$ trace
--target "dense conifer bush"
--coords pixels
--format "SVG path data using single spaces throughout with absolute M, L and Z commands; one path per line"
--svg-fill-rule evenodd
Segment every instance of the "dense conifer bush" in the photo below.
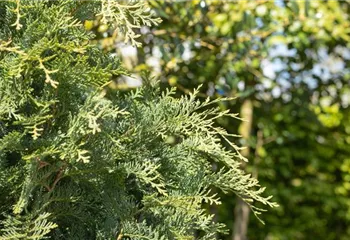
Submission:
M 157 24 L 160 20 L 153 17 L 144 2 L 96 1 L 76 1 L 70 0 L 48 1 L 18 0 L 0 2 L 0 194 L 0 239 L 180 239 L 212 239 L 216 232 L 224 231 L 224 225 L 213 222 L 213 216 L 206 211 L 202 204 L 220 204 L 220 199 L 210 190 L 214 187 L 224 192 L 233 191 L 248 202 L 255 213 L 259 214 L 262 210 L 253 206 L 254 201 L 270 206 L 276 206 L 266 197 L 260 196 L 264 189 L 259 187 L 258 182 L 240 170 L 239 165 L 242 157 L 237 146 L 228 141 L 232 136 L 222 129 L 215 126 L 214 120 L 220 117 L 236 117 L 236 115 L 212 107 L 213 101 L 207 100 L 203 102 L 196 100 L 196 93 L 180 98 L 173 98 L 174 88 L 161 93 L 155 81 L 149 75 L 144 75 L 142 87 L 131 92 L 116 92 L 106 87 L 113 79 L 122 74 L 127 74 L 116 57 L 104 54 L 98 47 L 92 44 L 93 34 L 84 28 L 83 21 L 100 16 L 103 22 L 116 29 L 132 44 L 138 46 L 136 29 L 143 25 Z M 213 161 L 224 167 L 213 171 Z M 223 141 L 231 145 L 231 152 L 222 145 Z

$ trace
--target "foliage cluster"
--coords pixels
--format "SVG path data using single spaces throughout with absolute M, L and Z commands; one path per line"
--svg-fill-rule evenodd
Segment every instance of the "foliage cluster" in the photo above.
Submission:
M 149 12 L 145 2 L 93 1 L 74 1 L 70 0 L 48 1 L 17 0 L 0 2 L 0 190 L 0 239 L 127 239 L 192 239 L 196 234 L 198 239 L 212 239 L 217 232 L 224 232 L 224 225 L 213 221 L 214 216 L 206 211 L 202 204 L 220 204 L 220 198 L 211 188 L 235 193 L 248 202 L 256 216 L 263 210 L 255 206 L 256 202 L 272 207 L 277 205 L 262 195 L 264 189 L 259 186 L 258 181 L 240 169 L 241 156 L 238 147 L 229 141 L 234 136 L 216 125 L 214 120 L 220 118 L 236 118 L 236 115 L 213 106 L 222 100 L 197 100 L 198 89 L 188 96 L 174 98 L 175 88 L 160 92 L 155 80 L 148 75 L 144 76 L 143 87 L 127 93 L 113 90 L 106 87 L 114 78 L 127 73 L 116 56 L 104 54 L 98 46 L 91 43 L 95 36 L 83 26 L 85 21 L 100 17 L 104 23 L 124 34 L 127 41 L 137 45 L 138 34 L 133 31 L 144 25 L 154 24 L 160 22 Z M 212 162 L 218 162 L 222 167 L 218 169 L 212 169 Z M 226 142 L 231 148 L 231 152 L 221 143 Z

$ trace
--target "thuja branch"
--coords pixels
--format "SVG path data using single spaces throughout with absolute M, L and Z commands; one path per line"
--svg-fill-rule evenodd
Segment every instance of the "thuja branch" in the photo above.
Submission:
M 20 30 L 23 26 L 20 22 L 21 15 L 20 12 L 20 0 L 16 0 L 16 7 L 13 11 L 16 13 L 16 22 L 10 26 L 16 26 L 16 30 Z

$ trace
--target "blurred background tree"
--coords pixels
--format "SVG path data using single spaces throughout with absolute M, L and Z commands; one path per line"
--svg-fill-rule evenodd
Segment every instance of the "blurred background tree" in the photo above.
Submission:
M 233 196 L 226 197 L 224 203 L 211 210 L 231 229 L 231 234 L 217 238 L 238 240 L 251 239 L 283 240 L 288 239 L 350 239 L 350 99 L 350 1 L 277 0 L 273 1 L 263 0 L 250 1 L 246 0 L 226 1 L 215 0 L 169 1 L 149 1 L 150 5 L 164 21 L 155 28 L 144 27 L 140 29 L 145 47 L 137 48 L 126 45 L 121 53 L 128 68 L 135 73 L 135 79 L 125 78 L 118 81 L 117 88 L 141 84 L 136 75 L 142 70 L 150 70 L 161 79 L 164 87 L 177 86 L 178 90 L 187 93 L 202 83 L 201 96 L 215 98 L 223 96 L 236 96 L 236 100 L 221 106 L 240 113 L 248 122 L 223 120 L 217 123 L 232 132 L 238 129 L 243 137 L 240 144 L 248 147 L 243 153 L 251 161 L 243 166 L 256 176 L 281 206 L 262 215 L 266 225 L 259 223 L 255 217 L 249 217 L 249 208 Z M 118 37 L 97 20 L 87 23 L 87 28 L 94 28 L 103 49 L 114 52 L 116 44 L 121 44 Z

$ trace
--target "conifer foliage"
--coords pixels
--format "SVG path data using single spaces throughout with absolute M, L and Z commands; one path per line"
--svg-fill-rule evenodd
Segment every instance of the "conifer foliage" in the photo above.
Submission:
M 100 17 L 108 25 L 117 29 L 131 44 L 139 46 L 135 30 L 144 25 L 158 24 L 159 20 L 152 15 L 144 2 L 125 2 L 108 0 L 94 1 L 81 1 L 65 0 L 49 1 L 18 0 L 0 2 L 0 187 L 0 239 L 155 239 L 193 239 L 195 235 L 200 239 L 212 239 L 216 232 L 224 231 L 224 225 L 213 222 L 213 216 L 206 211 L 202 204 L 219 204 L 220 200 L 210 189 L 214 187 L 225 192 L 233 191 L 251 204 L 255 201 L 272 207 L 277 205 L 261 195 L 264 190 L 255 180 L 238 168 L 242 157 L 237 146 L 228 141 L 232 136 L 222 129 L 215 126 L 214 120 L 220 117 L 237 117 L 211 106 L 220 100 L 199 102 L 196 98 L 196 93 L 180 98 L 174 98 L 174 88 L 160 93 L 155 80 L 148 75 L 143 77 L 143 87 L 127 93 L 112 91 L 106 87 L 114 78 L 122 74 L 127 74 L 116 57 L 102 53 L 98 47 L 90 43 L 95 36 L 83 27 L 84 20 Z M 212 161 L 224 166 L 218 170 L 212 170 Z M 230 143 L 232 151 L 228 150 L 222 145 L 223 141 Z M 262 210 L 250 205 L 255 213 L 259 214 Z

